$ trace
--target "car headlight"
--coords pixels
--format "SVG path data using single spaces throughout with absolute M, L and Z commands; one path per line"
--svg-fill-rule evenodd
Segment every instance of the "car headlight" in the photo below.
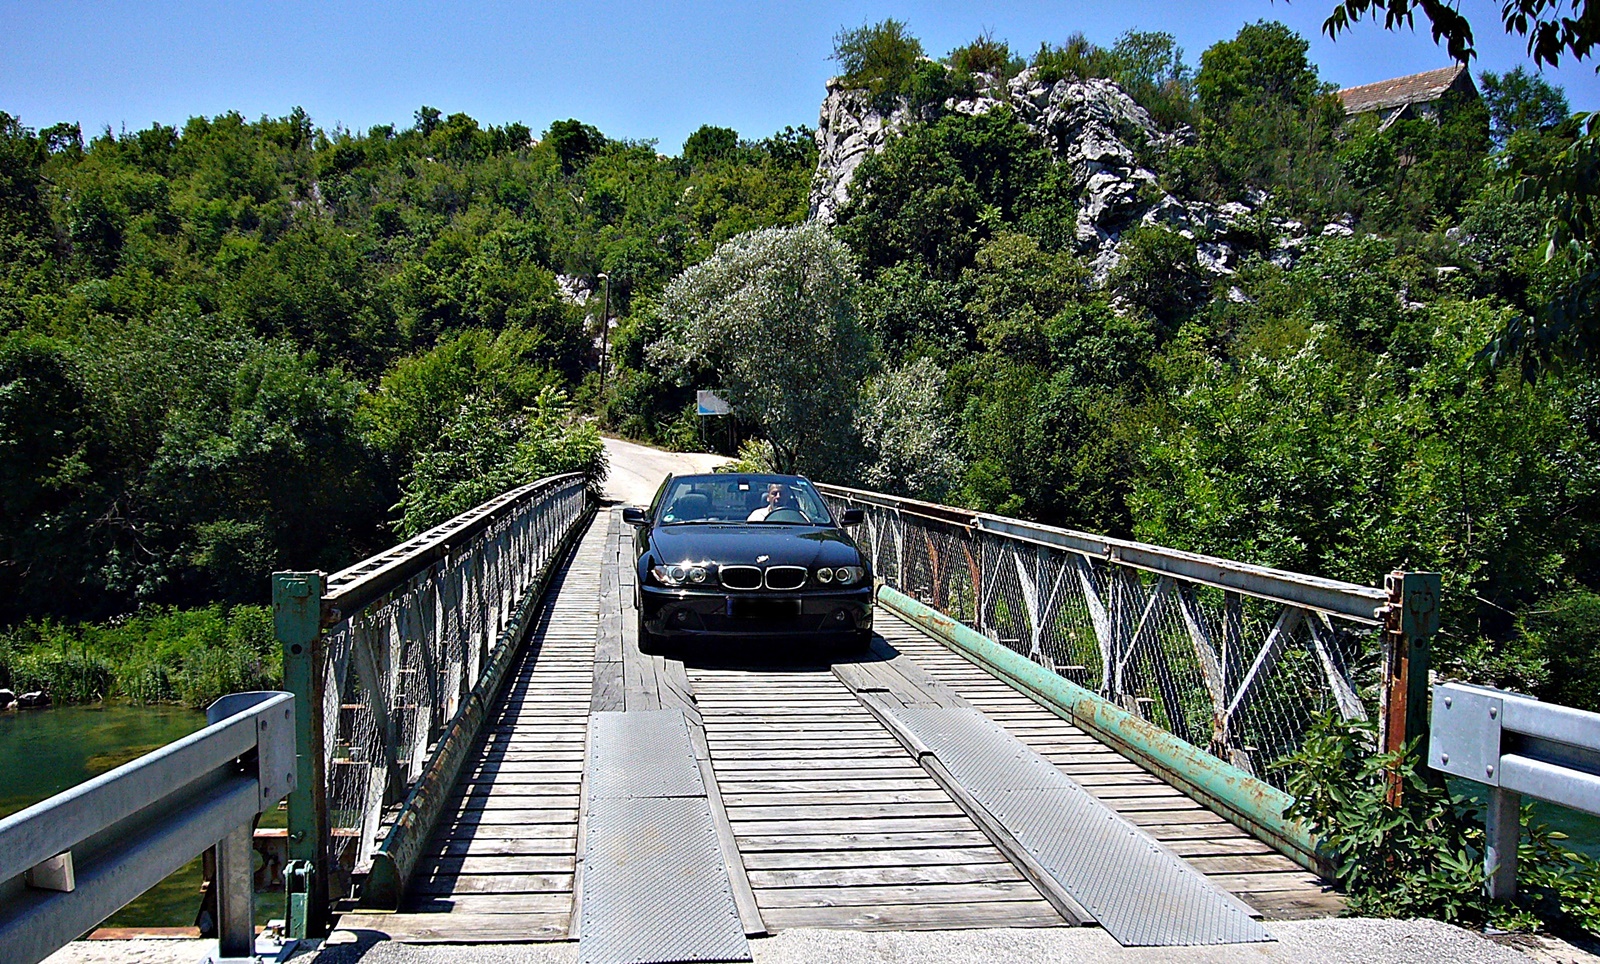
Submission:
M 835 574 L 833 569 L 825 567 L 820 567 L 816 573 L 816 577 L 819 582 L 825 584 L 832 582 Z
M 864 567 L 854 566 L 846 567 L 839 567 L 833 572 L 837 583 L 841 585 L 851 585 L 862 580 L 865 575 Z
M 706 582 L 707 572 L 703 566 L 678 565 L 654 565 L 650 570 L 651 576 L 661 585 L 674 587 L 681 586 L 687 583 L 694 584 L 700 584 Z

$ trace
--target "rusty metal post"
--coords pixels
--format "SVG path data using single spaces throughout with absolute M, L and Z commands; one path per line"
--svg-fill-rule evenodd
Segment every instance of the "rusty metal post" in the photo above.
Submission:
M 1437 573 L 1394 571 L 1385 578 L 1385 588 L 1390 598 L 1386 608 L 1380 700 L 1380 751 L 1386 753 L 1399 751 L 1412 740 L 1426 735 L 1429 716 L 1429 642 L 1439 629 L 1439 599 L 1442 577 Z M 1390 777 L 1389 803 L 1399 805 L 1403 785 L 1397 770 Z

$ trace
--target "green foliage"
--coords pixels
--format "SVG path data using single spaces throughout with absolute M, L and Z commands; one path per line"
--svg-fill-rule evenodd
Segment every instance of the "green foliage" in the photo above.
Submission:
M 1045 84 L 1069 78 L 1084 80 L 1094 78 L 1114 76 L 1117 66 L 1108 52 L 1092 43 L 1081 33 L 1073 33 L 1063 44 L 1054 46 L 1043 42 L 1030 61 L 1030 66 L 1035 68 L 1038 79 Z
M 955 450 L 956 432 L 941 399 L 946 375 L 926 356 L 877 376 L 867 382 L 856 418 L 856 430 L 867 453 L 861 473 L 863 483 L 874 490 L 938 501 L 948 498 L 964 469 Z
M 281 687 L 281 655 L 273 633 L 271 614 L 267 607 L 209 607 L 190 610 L 154 608 L 100 623 L 63 624 L 46 621 L 28 622 L 0 635 L 0 683 L 20 691 L 42 688 L 58 703 L 90 702 L 119 697 L 137 702 L 169 702 L 201 708 L 228 693 Z
M 682 384 L 710 385 L 702 379 L 713 375 L 732 408 L 773 444 L 776 463 L 786 471 L 803 471 L 823 479 L 837 479 L 853 465 L 851 427 L 858 390 L 870 362 L 871 340 L 859 321 L 856 304 L 859 283 L 848 250 L 819 225 L 790 229 L 773 228 L 742 235 L 720 246 L 710 259 L 685 271 L 665 292 L 662 303 L 663 337 L 651 347 L 652 361 Z
M 1201 305 L 1208 292 L 1208 280 L 1198 262 L 1194 242 L 1164 227 L 1140 226 L 1127 233 L 1118 249 L 1119 260 L 1109 276 L 1109 286 L 1130 304 L 1146 312 L 1160 324 L 1174 329 Z
M 1233 40 L 1220 42 L 1203 52 L 1194 87 L 1201 116 L 1199 146 L 1177 152 L 1169 178 L 1176 189 L 1234 198 L 1247 189 L 1269 189 L 1295 209 L 1320 214 L 1339 210 L 1346 200 L 1332 153 L 1344 112 L 1306 57 L 1307 42 L 1281 23 L 1262 21 L 1242 27 Z
M 1587 589 L 1570 589 L 1547 597 L 1522 612 L 1518 624 L 1519 635 L 1527 642 L 1530 660 L 1544 670 L 1537 689 L 1546 700 L 1600 713 L 1600 595 Z
M 1519 66 L 1503 74 L 1487 71 L 1479 73 L 1479 85 L 1483 101 L 1489 113 L 1492 134 L 1496 146 L 1503 148 L 1514 134 L 1531 131 L 1546 131 L 1567 120 L 1571 109 L 1563 90 Z
M 598 486 L 608 469 L 604 449 L 595 425 L 575 420 L 564 392 L 546 386 L 523 413 L 500 413 L 485 396 L 472 393 L 443 425 L 436 443 L 420 453 L 405 480 L 397 509 L 402 512 L 397 527 L 403 538 L 413 536 L 511 489 L 545 476 L 581 471 L 592 486 Z
M 841 80 L 846 87 L 866 90 L 874 100 L 884 104 L 913 91 L 919 70 L 925 59 L 921 43 L 906 31 L 907 23 L 891 18 L 852 29 L 841 28 L 834 38 L 833 59 L 839 63 L 842 70 Z
M 774 474 L 783 471 L 777 464 L 775 450 L 772 443 L 765 439 L 747 439 L 740 444 L 735 458 L 731 461 L 717 466 L 715 471 L 721 473 L 737 473 Z
M 1429 776 L 1420 741 L 1392 753 L 1377 753 L 1375 726 L 1365 722 L 1345 722 L 1330 714 L 1315 720 L 1300 751 L 1279 764 L 1287 772 L 1287 790 L 1296 799 L 1284 816 L 1303 821 L 1333 865 L 1336 879 L 1348 895 L 1350 912 L 1361 916 L 1440 919 L 1466 926 L 1524 930 L 1546 925 L 1600 934 L 1600 863 L 1561 847 L 1548 829 L 1530 820 L 1529 808 L 1522 812 L 1524 835 L 1518 854 L 1518 895 L 1514 902 L 1490 902 L 1483 883 L 1481 817 L 1470 799 L 1452 793 Z M 1402 793 L 1399 804 L 1390 801 L 1391 780 L 1397 778 Z
M 738 148 L 739 144 L 738 132 L 731 129 L 704 125 L 689 136 L 683 147 L 682 156 L 685 163 L 692 167 L 698 167 L 708 162 L 726 158 Z
M 952 279 L 971 263 L 979 246 L 1000 223 L 1016 219 L 1031 200 L 1030 189 L 1050 167 L 1047 156 L 1030 132 L 1003 108 L 980 116 L 951 115 L 929 125 L 915 127 L 890 141 L 883 152 L 865 160 L 855 173 L 850 202 L 840 214 L 840 237 L 850 245 L 869 272 L 906 260 L 919 260 L 934 277 Z
M 720 241 L 747 230 L 802 220 L 816 153 L 810 130 L 792 128 L 753 143 L 714 129 L 695 141 L 692 165 L 658 155 L 653 145 L 613 140 L 578 120 L 556 121 L 537 142 L 526 125 L 483 126 L 466 115 L 423 106 L 410 127 L 378 126 L 364 132 L 318 129 L 303 111 L 249 121 L 235 112 L 84 140 L 75 124 L 35 131 L 0 114 L 0 627 L 31 617 L 91 618 L 150 604 L 261 601 L 274 568 L 337 569 L 392 542 L 389 514 L 420 460 L 472 395 L 480 396 L 495 419 L 517 421 L 547 386 L 576 392 L 597 363 L 584 311 L 561 296 L 558 274 L 591 284 L 597 271 L 610 273 L 612 309 L 627 315 Z M 667 397 L 661 407 L 676 418 L 684 400 Z M 637 372 L 619 374 L 613 385 L 637 384 Z M 583 399 L 608 412 L 592 386 Z
M 958 74 L 973 75 L 982 74 L 991 76 L 1003 81 L 1011 79 L 1025 67 L 1025 62 L 1013 53 L 1005 41 L 995 39 L 992 33 L 986 31 L 969 43 L 953 49 L 944 60 Z

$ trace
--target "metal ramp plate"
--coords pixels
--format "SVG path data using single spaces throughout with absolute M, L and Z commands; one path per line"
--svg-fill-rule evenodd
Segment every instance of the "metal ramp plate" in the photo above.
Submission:
M 680 710 L 592 713 L 591 717 L 579 953 L 580 964 L 645 964 L 651 962 L 749 961 L 751 957 L 685 720 Z
M 1094 797 L 1049 762 L 979 712 L 971 709 L 892 707 L 887 711 L 934 756 L 1098 922 L 1124 946 L 1184 946 L 1268 941 L 1273 940 L 1242 901 L 1213 884 L 1205 876 Z
M 587 794 L 592 799 L 627 797 L 671 797 L 704 796 L 705 790 L 683 713 L 677 709 L 595 713 L 590 715 Z

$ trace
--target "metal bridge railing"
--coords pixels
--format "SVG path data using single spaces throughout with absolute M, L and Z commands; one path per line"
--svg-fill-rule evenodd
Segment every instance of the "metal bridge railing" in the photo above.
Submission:
M 1406 636 L 1402 604 L 1436 612 L 1437 576 L 1393 573 L 1388 588 L 1368 587 L 876 493 L 825 485 L 817 486 L 835 509 L 862 508 L 866 520 L 854 533 L 883 583 L 1259 779 L 1282 789 L 1288 775 L 1273 765 L 1299 748 L 1314 715 L 1331 710 L 1353 720 L 1379 712 L 1385 746 L 1420 731 L 1426 696 L 1426 617 Z
M 295 787 L 295 710 L 290 693 L 253 692 L 227 695 L 209 707 L 207 727 L 0 821 L 0 959 L 11 964 L 34 964 L 79 937 L 206 850 L 216 849 L 215 892 L 220 958 L 248 958 L 254 951 L 252 833 L 257 817 Z
M 299 743 L 302 786 L 290 799 L 290 862 L 285 871 L 291 936 L 321 934 L 330 908 L 337 904 L 393 905 L 414 866 L 462 760 L 493 700 L 556 562 L 595 506 L 582 474 L 566 474 L 522 486 L 393 548 L 327 578 L 318 573 L 279 573 L 274 576 L 275 623 L 284 650 L 286 684 L 305 708 Z

